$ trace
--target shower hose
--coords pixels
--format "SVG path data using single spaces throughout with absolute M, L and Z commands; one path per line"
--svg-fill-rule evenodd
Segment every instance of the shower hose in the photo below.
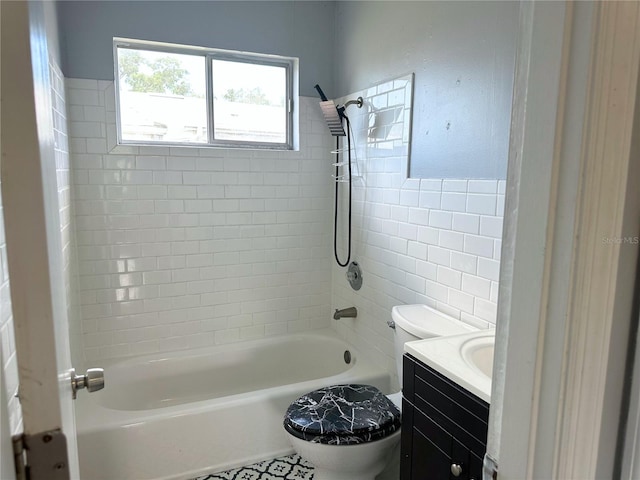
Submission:
M 338 255 L 337 246 L 338 213 L 339 195 L 339 187 L 340 137 L 336 136 L 336 154 L 335 189 L 334 216 L 334 236 L 333 240 L 334 252 L 334 256 L 336 261 L 339 266 L 344 267 L 349 264 L 351 255 L 352 217 L 352 171 L 351 148 L 351 127 L 350 122 L 347 116 L 343 114 L 343 118 L 346 120 L 347 128 L 347 146 L 348 168 L 348 181 L 349 185 L 348 194 L 348 241 L 347 258 L 345 262 L 341 262 Z

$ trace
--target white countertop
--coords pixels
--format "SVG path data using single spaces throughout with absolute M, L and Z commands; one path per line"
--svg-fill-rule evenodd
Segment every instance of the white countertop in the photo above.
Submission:
M 492 329 L 465 334 L 414 341 L 405 343 L 404 351 L 427 365 L 490 404 L 491 396 L 491 378 L 484 373 L 465 357 L 463 353 L 466 345 L 483 343 L 487 344 L 492 343 L 496 331 Z

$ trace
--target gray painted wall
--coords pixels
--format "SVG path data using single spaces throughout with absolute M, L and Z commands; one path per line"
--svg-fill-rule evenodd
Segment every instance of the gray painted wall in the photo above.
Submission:
M 410 173 L 412 177 L 447 178 L 506 178 L 510 116 L 519 8 L 517 2 L 404 2 L 400 1 L 370 2 L 349 1 L 336 3 L 336 90 L 340 96 L 409 72 L 415 72 L 414 118 Z
M 58 2 L 63 72 L 69 78 L 113 79 L 112 38 L 117 36 L 300 57 L 300 91 L 302 95 L 315 96 L 314 84 L 319 83 L 330 98 L 335 98 L 409 72 L 415 72 L 414 118 L 410 173 L 412 177 L 469 178 L 506 178 L 509 127 L 518 17 L 518 2 L 463 2 L 345 1 L 331 2 L 309 1 L 224 1 L 198 2 L 176 1 L 87 1 Z
M 330 96 L 334 93 L 333 84 L 334 22 L 335 2 L 315 1 L 292 2 L 288 1 L 205 1 L 200 2 L 180 1 L 60 1 L 58 5 L 63 58 L 62 68 L 66 77 L 113 80 L 112 38 L 116 36 L 157 41 L 300 57 L 300 95 L 315 96 L 314 84 L 319 83 Z
M 58 66 L 61 64 L 61 53 L 59 41 L 60 35 L 56 9 L 56 4 L 48 1 L 44 1 L 40 2 L 36 2 L 42 4 L 44 12 L 44 18 L 47 37 L 47 47 L 50 56 Z

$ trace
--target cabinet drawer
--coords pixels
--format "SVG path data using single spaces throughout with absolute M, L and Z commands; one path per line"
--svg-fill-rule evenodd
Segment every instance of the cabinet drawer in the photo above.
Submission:
M 412 396 L 416 393 L 413 384 L 415 376 L 430 385 L 436 390 L 440 392 L 447 397 L 453 399 L 465 409 L 480 419 L 488 418 L 489 408 L 488 404 L 444 376 L 412 357 L 411 355 L 405 354 L 403 361 L 403 385 L 409 386 L 405 394 L 410 401 L 413 400 Z

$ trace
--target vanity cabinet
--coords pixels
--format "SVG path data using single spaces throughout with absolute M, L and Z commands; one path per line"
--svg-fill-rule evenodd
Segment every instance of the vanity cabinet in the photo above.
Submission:
M 401 480 L 482 480 L 482 461 L 486 448 L 488 424 L 489 404 L 445 377 L 410 355 L 405 353 L 403 360 L 403 400 L 401 446 Z

